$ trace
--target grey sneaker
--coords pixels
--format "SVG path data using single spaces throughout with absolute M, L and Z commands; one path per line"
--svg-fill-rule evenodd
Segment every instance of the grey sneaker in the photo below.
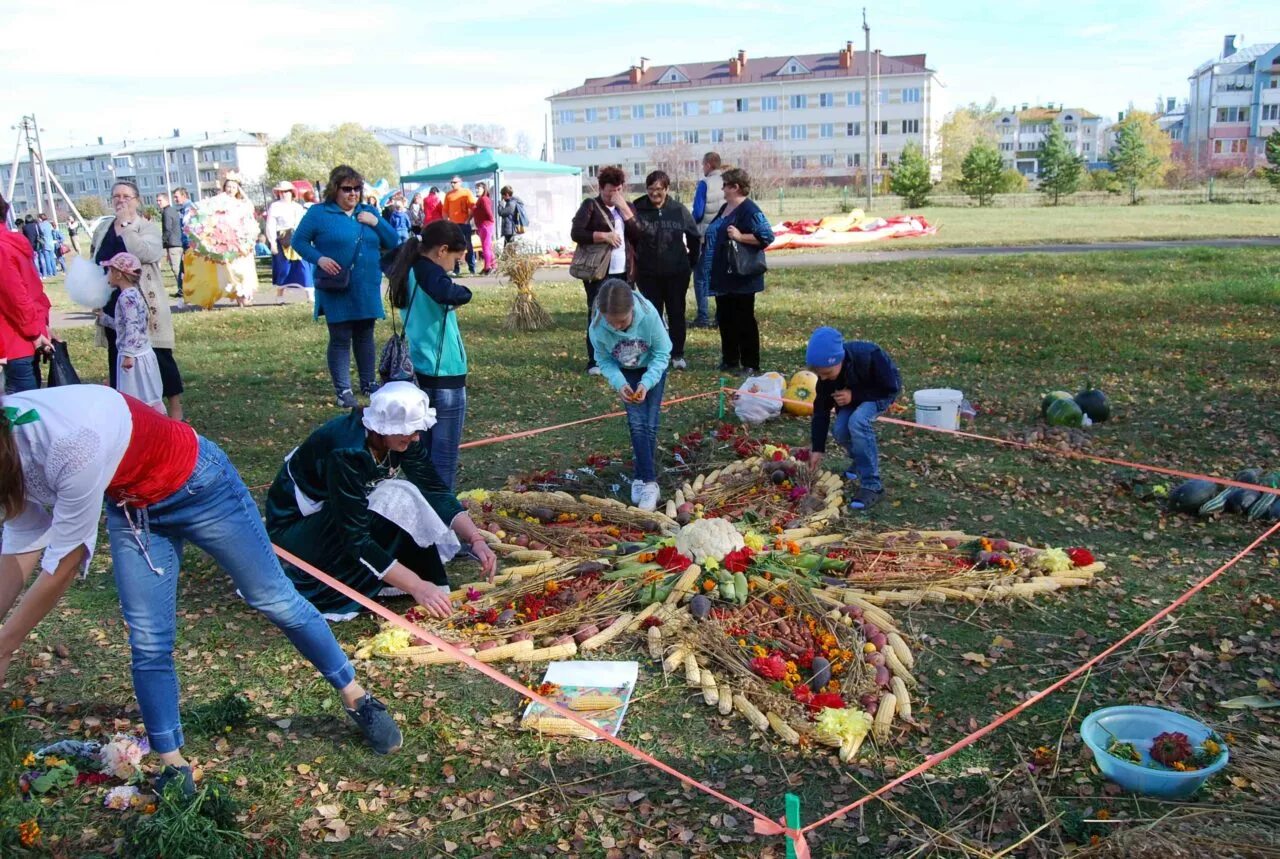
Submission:
M 660 488 L 656 482 L 647 482 L 642 485 L 637 506 L 640 510 L 647 511 L 651 511 L 655 510 L 660 499 Z
M 348 715 L 361 730 L 370 746 L 378 754 L 390 754 L 399 749 L 403 742 L 402 733 L 382 702 L 367 692 L 364 698 L 356 709 L 345 708 Z
M 672 369 L 681 370 L 687 369 L 687 361 L 682 357 L 680 358 L 674 358 L 671 362 Z
M 587 375 L 592 376 L 598 376 L 602 375 L 602 371 L 598 366 L 593 364 L 588 367 L 586 371 Z
M 348 409 L 355 408 L 358 404 L 354 395 L 349 388 L 337 394 L 336 405 L 340 408 Z
M 638 505 L 641 499 L 641 494 L 645 485 L 644 481 L 638 480 L 633 480 L 631 490 L 631 501 L 632 505 Z

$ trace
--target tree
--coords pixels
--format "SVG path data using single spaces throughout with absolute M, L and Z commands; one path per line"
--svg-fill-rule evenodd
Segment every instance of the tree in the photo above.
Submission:
M 1121 121 L 1112 126 L 1110 130 L 1115 134 L 1118 142 L 1120 133 L 1129 128 L 1133 128 L 1137 137 L 1145 144 L 1145 148 L 1150 157 L 1143 161 L 1143 168 L 1136 177 L 1137 185 L 1132 185 L 1128 178 L 1118 176 L 1122 185 L 1130 190 L 1131 197 L 1136 203 L 1136 188 L 1158 186 L 1163 183 L 1164 177 L 1173 168 L 1172 153 L 1172 139 L 1159 127 L 1156 114 L 1135 110 L 1131 107 Z
M 672 143 L 655 147 L 648 150 L 646 156 L 646 170 L 651 171 L 660 170 L 667 173 L 670 179 L 670 192 L 678 199 L 691 204 L 694 189 L 698 180 L 702 178 L 700 168 L 701 151 L 697 151 L 688 143 L 681 139 L 676 139 Z M 626 171 L 629 183 L 643 186 L 645 175 L 631 176 L 630 171 Z
M 1074 194 L 1079 188 L 1083 169 L 1083 159 L 1075 154 L 1070 147 L 1061 127 L 1056 120 L 1049 122 L 1049 132 L 1039 159 L 1040 169 L 1039 191 L 1052 197 L 1053 205 L 1058 205 L 1061 196 Z
M 924 158 L 921 149 L 915 142 L 911 141 L 904 146 L 899 159 L 892 172 L 890 187 L 892 192 L 901 196 L 907 208 L 920 208 L 926 204 L 927 197 L 932 188 L 929 165 Z
M 963 160 L 976 143 L 983 141 L 995 144 L 997 140 L 995 125 L 999 115 L 994 98 L 985 105 L 973 103 L 953 111 L 944 121 L 939 130 L 940 139 L 941 181 L 946 188 L 958 188 Z
M 315 180 L 327 177 L 332 168 L 341 164 L 350 165 L 371 183 L 383 178 L 396 185 L 399 180 L 392 157 L 386 148 L 380 144 L 372 133 L 355 123 L 343 123 L 328 131 L 316 129 L 300 124 L 294 125 L 286 136 L 269 147 L 267 155 L 267 179 L 272 183 L 282 180 L 306 179 Z
M 787 186 L 794 177 L 794 172 L 780 150 L 768 141 L 757 140 L 749 142 L 736 143 L 721 151 L 724 165 L 736 167 L 746 170 L 751 180 L 752 196 L 758 200 L 774 194 L 780 188 Z
M 978 141 L 968 152 L 961 165 L 961 174 L 958 184 L 963 193 L 975 198 L 980 206 L 987 206 L 991 204 L 994 194 L 1000 190 L 1004 181 L 1002 159 L 994 145 L 985 141 Z
M 525 131 L 521 131 L 517 134 L 515 148 L 516 153 L 525 157 L 530 157 L 532 152 L 532 144 L 529 136 Z
M 1270 134 L 1265 142 L 1265 156 L 1269 166 L 1263 169 L 1264 175 L 1273 188 L 1280 190 L 1280 128 Z
M 1137 125 L 1126 125 L 1121 128 L 1116 138 L 1116 144 L 1109 153 L 1108 158 L 1112 171 L 1119 182 L 1129 190 L 1132 205 L 1136 205 L 1138 201 L 1137 192 L 1139 185 L 1151 180 L 1157 173 L 1161 173 L 1161 165 L 1159 157 L 1152 151 Z
M 84 219 L 90 220 L 97 217 L 105 216 L 107 213 L 106 207 L 99 197 L 79 197 L 74 201 L 76 208 Z

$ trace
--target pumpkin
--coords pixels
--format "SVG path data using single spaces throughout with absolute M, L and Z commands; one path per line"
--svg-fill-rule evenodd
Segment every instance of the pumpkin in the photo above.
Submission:
M 813 415 L 813 402 L 816 396 L 816 389 L 818 378 L 814 372 L 807 370 L 801 370 L 793 375 L 784 392 L 784 409 L 790 414 L 801 416 Z

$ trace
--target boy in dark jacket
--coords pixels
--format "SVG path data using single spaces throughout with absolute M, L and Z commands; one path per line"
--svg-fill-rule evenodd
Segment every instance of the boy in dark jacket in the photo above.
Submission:
M 850 505 L 853 510 L 867 510 L 881 499 L 883 492 L 879 471 L 877 443 L 873 420 L 889 408 L 901 391 L 900 374 L 894 362 L 877 344 L 867 341 L 843 341 L 840 331 L 824 325 L 813 331 L 806 350 L 806 364 L 819 377 L 811 427 L 811 465 L 816 469 L 822 461 L 832 410 L 836 410 L 834 433 L 836 441 L 851 456 L 852 466 L 846 477 L 859 479 L 860 485 Z
M 669 195 L 670 178 L 666 172 L 657 169 L 646 177 L 646 195 L 636 199 L 633 204 L 641 234 L 636 250 L 636 286 L 662 316 L 665 312 L 667 326 L 672 344 L 671 363 L 672 369 L 686 369 L 684 351 L 686 336 L 685 306 L 691 273 L 698 260 L 701 242 L 697 225 L 688 209 Z

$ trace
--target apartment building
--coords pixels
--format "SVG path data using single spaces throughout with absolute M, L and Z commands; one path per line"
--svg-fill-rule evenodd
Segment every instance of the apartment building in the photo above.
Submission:
M 1265 164 L 1265 138 L 1280 127 L 1280 43 L 1267 43 L 1238 48 L 1236 36 L 1224 37 L 1223 49 L 1218 59 L 1206 61 L 1189 77 L 1190 91 L 1184 122 L 1184 150 L 1192 163 L 1210 171 L 1239 167 L 1254 169 Z
M 1082 108 L 1069 108 L 1063 105 L 1030 106 L 1024 103 L 1019 110 L 1011 109 L 1000 114 L 995 121 L 997 144 L 1006 168 L 1014 168 L 1030 179 L 1038 178 L 1040 171 L 1040 151 L 1044 149 L 1052 123 L 1057 122 L 1073 152 L 1089 163 L 1105 159 L 1103 120 L 1100 116 Z
M 408 175 L 422 169 L 477 152 L 483 147 L 479 144 L 467 139 L 450 135 L 429 134 L 421 131 L 374 128 L 372 132 L 379 143 L 387 149 L 396 165 L 396 176 Z
M 550 96 L 554 161 L 581 167 L 585 185 L 591 186 L 600 166 L 622 165 L 635 184 L 656 164 L 685 174 L 676 180 L 700 175 L 699 162 L 704 151 L 718 150 L 730 161 L 749 152 L 757 162 L 787 179 L 839 181 L 866 174 L 866 135 L 871 135 L 873 176 L 895 161 L 908 141 L 918 143 L 931 161 L 936 160 L 938 127 L 942 120 L 940 85 L 924 54 L 893 56 L 855 51 L 850 41 L 833 53 L 750 58 L 744 50 L 729 59 L 676 64 L 652 64 L 646 59 L 627 70 L 606 77 L 588 78 L 582 85 Z M 872 72 L 871 121 L 867 119 L 865 80 L 868 63 Z
M 183 135 L 176 128 L 171 136 L 145 140 L 104 143 L 102 137 L 93 145 L 45 150 L 44 155 L 53 177 L 71 199 L 95 197 L 109 205 L 111 185 L 118 179 L 127 179 L 137 184 L 144 204 L 154 204 L 156 194 L 179 187 L 186 187 L 196 199 L 217 193 L 220 179 L 234 169 L 244 178 L 247 192 L 253 192 L 266 171 L 267 135 L 237 130 Z M 18 163 L 12 203 L 18 213 L 35 210 L 37 203 L 29 158 L 23 158 Z M 0 187 L 7 191 L 15 165 L 3 162 L 0 166 Z M 59 212 L 65 215 L 67 209 L 56 193 Z

